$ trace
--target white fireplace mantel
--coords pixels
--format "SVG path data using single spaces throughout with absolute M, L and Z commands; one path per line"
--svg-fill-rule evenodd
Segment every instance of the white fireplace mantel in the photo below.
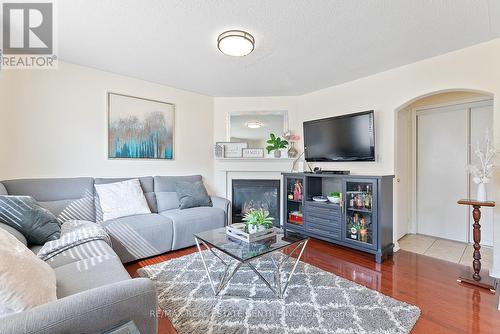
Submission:
M 237 179 L 256 180 L 280 180 L 280 188 L 282 193 L 283 183 L 281 175 L 284 172 L 290 172 L 294 161 L 290 159 L 283 159 L 283 161 L 275 161 L 279 159 L 273 159 L 273 161 L 247 161 L 243 160 L 231 161 L 217 161 L 215 168 L 215 178 L 217 187 L 216 192 L 217 195 L 228 199 L 232 199 L 232 181 Z M 283 217 L 283 211 L 284 203 L 282 194 L 280 192 L 280 205 L 281 217 Z

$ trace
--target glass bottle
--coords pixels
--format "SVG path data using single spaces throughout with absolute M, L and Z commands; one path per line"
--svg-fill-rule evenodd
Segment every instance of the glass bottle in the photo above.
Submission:
M 359 209 L 363 208 L 363 201 L 362 194 L 360 193 L 358 193 L 355 198 L 355 207 Z
M 367 242 L 368 238 L 368 230 L 366 226 L 366 221 L 365 217 L 361 217 L 360 228 L 360 241 L 365 242 Z
M 368 184 L 366 187 L 366 192 L 364 200 L 364 207 L 369 210 L 371 209 L 372 205 L 372 195 L 370 190 L 370 186 Z

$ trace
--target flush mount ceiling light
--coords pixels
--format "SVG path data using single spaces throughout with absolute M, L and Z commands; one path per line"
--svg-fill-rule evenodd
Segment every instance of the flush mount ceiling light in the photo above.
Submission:
M 218 49 L 223 53 L 230 56 L 245 56 L 251 53 L 254 49 L 255 45 L 255 41 L 254 37 L 250 34 L 244 31 L 238 30 L 231 30 L 221 33 L 217 40 Z
M 255 129 L 262 127 L 262 123 L 258 121 L 250 121 L 245 123 L 248 128 Z

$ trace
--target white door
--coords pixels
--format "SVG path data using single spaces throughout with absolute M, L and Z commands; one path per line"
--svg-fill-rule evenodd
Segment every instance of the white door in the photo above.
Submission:
M 463 106 L 451 106 L 424 110 L 417 113 L 417 207 L 416 217 L 418 233 L 465 242 L 468 236 L 468 212 L 466 207 L 457 204 L 457 200 L 468 197 L 468 155 L 467 151 L 468 141 L 468 108 Z
M 493 105 L 492 101 L 487 101 L 485 102 L 476 104 L 471 107 L 470 112 L 470 140 L 471 150 L 470 155 L 471 163 L 476 163 L 477 159 L 473 152 L 475 149 L 478 143 L 482 146 L 484 142 L 487 129 L 491 137 L 493 134 Z M 481 244 L 491 246 L 493 245 L 493 208 L 485 208 L 487 207 L 481 209 L 482 216 L 480 221 L 481 227 Z M 477 186 L 470 177 L 470 197 L 475 199 L 477 192 Z M 473 242 L 472 230 L 473 218 L 471 209 L 469 212 L 470 221 L 469 223 L 470 229 L 468 242 Z M 491 196 L 493 192 L 492 185 L 488 185 L 489 196 Z

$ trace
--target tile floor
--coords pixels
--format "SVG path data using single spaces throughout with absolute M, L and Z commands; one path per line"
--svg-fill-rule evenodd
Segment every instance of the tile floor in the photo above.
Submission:
M 412 252 L 452 262 L 467 265 L 471 265 L 472 261 L 473 248 L 471 244 L 470 244 L 418 234 L 407 234 L 398 241 L 401 249 Z M 489 269 L 492 265 L 493 255 L 491 247 L 483 246 L 481 248 L 481 261 L 483 269 Z

